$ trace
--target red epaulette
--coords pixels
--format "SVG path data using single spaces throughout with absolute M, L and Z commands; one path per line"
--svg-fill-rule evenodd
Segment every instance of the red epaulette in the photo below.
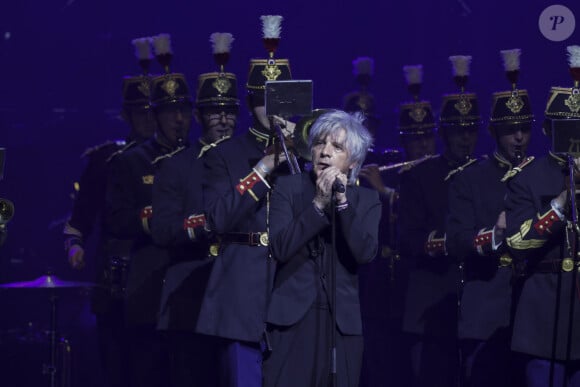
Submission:
M 551 234 L 555 224 L 561 221 L 555 210 L 552 208 L 543 215 L 538 215 L 538 219 L 533 226 L 539 235 L 543 235 L 546 231 Z
M 197 215 L 193 214 L 184 220 L 183 226 L 184 230 L 188 233 L 188 235 L 191 240 L 195 240 L 196 236 L 195 235 L 195 229 L 202 227 L 204 227 L 206 223 L 206 219 L 204 214 Z
M 445 233 L 442 237 L 436 237 L 436 229 L 429 234 L 429 235 L 427 240 L 425 244 L 425 252 L 431 256 L 442 255 L 447 255 L 446 246 L 446 237 Z
M 259 200 L 252 191 L 253 187 L 259 182 L 261 181 L 261 177 L 259 175 L 256 171 L 252 171 L 251 173 L 244 178 L 239 181 L 241 182 L 235 186 L 237 190 L 240 195 L 244 195 L 246 192 L 249 194 L 257 201 Z
M 479 255 L 483 256 L 489 254 L 493 250 L 492 246 L 493 238 L 493 229 L 491 230 L 481 229 L 475 237 L 473 241 L 473 244 L 477 251 Z
M 148 234 L 152 234 L 151 233 L 149 225 L 149 220 L 153 215 L 153 211 L 151 206 L 147 206 L 142 209 L 140 213 L 140 217 L 144 231 Z

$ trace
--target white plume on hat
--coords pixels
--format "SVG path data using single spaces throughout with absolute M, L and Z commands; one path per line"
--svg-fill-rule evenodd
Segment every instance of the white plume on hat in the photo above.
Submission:
M 580 46 L 577 45 L 567 46 L 568 57 L 568 61 L 571 68 L 580 68 Z
M 268 39 L 279 39 L 281 31 L 281 24 L 283 17 L 279 15 L 262 15 L 260 18 L 262 22 L 262 26 L 263 38 Z
M 470 65 L 472 57 L 473 56 L 456 55 L 454 56 L 450 56 L 449 59 L 451 61 L 453 68 L 453 76 L 468 76 L 470 73 Z
M 171 41 L 170 35 L 166 33 L 163 33 L 153 37 L 153 45 L 155 50 L 155 54 L 158 55 L 168 54 L 172 54 Z
M 143 38 L 132 39 L 132 43 L 135 48 L 135 55 L 138 60 L 147 60 L 152 58 L 152 46 L 151 48 L 152 41 L 152 37 L 141 37 Z
M 515 71 L 520 69 L 520 61 L 521 49 L 517 49 L 504 50 L 500 51 L 503 61 L 505 71 Z
M 213 50 L 213 54 L 229 53 L 231 49 L 232 44 L 234 40 L 232 33 L 223 33 L 215 32 L 210 35 L 210 41 L 212 45 Z
M 408 85 L 419 84 L 423 83 L 422 82 L 423 70 L 422 65 L 405 65 L 407 66 L 403 66 L 403 70 L 405 78 L 406 81 Z
M 359 57 L 352 61 L 353 69 L 353 74 L 356 76 L 363 74 L 372 76 L 374 73 L 374 62 L 373 58 L 369 57 Z

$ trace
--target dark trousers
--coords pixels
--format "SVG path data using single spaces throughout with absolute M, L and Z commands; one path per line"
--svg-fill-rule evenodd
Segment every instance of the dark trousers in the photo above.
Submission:
M 269 330 L 272 352 L 265 358 L 263 367 L 264 379 L 263 387 L 293 387 L 297 386 L 324 387 L 329 386 L 331 342 L 331 329 L 336 329 L 327 308 L 312 307 L 298 324 L 288 327 L 280 327 L 274 326 Z M 337 387 L 354 387 L 358 386 L 362 363 L 363 343 L 363 336 L 345 336 L 336 331 L 336 369 Z
M 514 375 L 514 365 L 510 348 L 509 335 L 493 337 L 488 341 L 476 340 L 462 340 L 461 344 L 463 363 L 463 387 L 518 387 Z
M 569 362 L 566 368 L 562 362 L 555 362 L 554 364 L 552 384 L 550 384 L 550 370 L 551 364 L 550 360 L 528 357 L 523 358 L 524 365 L 525 377 L 527 387 L 580 387 L 580 361 Z
M 111 304 L 111 308 L 105 312 L 96 314 L 97 334 L 100 361 L 106 387 L 125 387 L 130 386 L 129 360 L 129 343 L 128 332 L 125 326 L 122 308 L 122 303 Z
M 411 359 L 412 363 L 415 387 L 452 387 L 457 385 L 460 373 L 459 368 L 459 350 L 457 341 L 453 338 L 449 338 L 422 336 L 415 336 L 411 348 Z
M 219 367 L 220 379 L 218 387 L 257 387 L 261 386 L 262 380 L 262 353 L 259 343 L 254 343 L 237 341 L 225 339 L 215 338 L 217 345 L 219 345 Z
M 169 359 L 169 354 L 166 339 L 161 332 L 156 330 L 154 325 L 128 325 L 130 345 L 130 361 L 131 387 L 165 387 L 170 386 Z
M 165 332 L 168 339 L 170 358 L 170 367 L 172 387 L 215 387 L 219 385 L 219 360 L 218 356 L 219 344 L 215 337 L 207 336 L 190 332 L 179 332 L 170 331 Z

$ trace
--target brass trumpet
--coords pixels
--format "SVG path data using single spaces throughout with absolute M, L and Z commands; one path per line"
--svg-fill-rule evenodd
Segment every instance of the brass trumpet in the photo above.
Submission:
M 0 225 L 4 225 L 10 221 L 14 215 L 14 206 L 13 202 L 7 199 L 1 198 L 0 199 Z

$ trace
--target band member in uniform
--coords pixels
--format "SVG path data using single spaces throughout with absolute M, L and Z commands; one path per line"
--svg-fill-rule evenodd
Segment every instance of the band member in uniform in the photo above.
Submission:
M 96 316 L 100 359 L 106 386 L 126 386 L 128 381 L 124 365 L 128 350 L 124 325 L 122 302 L 113 292 L 109 262 L 111 257 L 128 255 L 129 242 L 112 237 L 103 222 L 105 203 L 107 178 L 110 166 L 110 160 L 115 156 L 153 136 L 157 125 L 151 111 L 149 98 L 151 77 L 148 72 L 151 59 L 151 45 L 150 38 L 133 39 L 137 58 L 143 69 L 143 75 L 123 77 L 123 94 L 122 116 L 129 126 L 129 132 L 125 141 L 109 141 L 101 145 L 88 149 L 82 156 L 87 162 L 77 186 L 71 214 L 64 228 L 65 248 L 69 264 L 76 269 L 83 269 L 87 263 L 96 270 L 96 281 L 100 286 L 92 290 L 91 307 Z M 89 256 L 89 252 L 85 252 L 86 241 L 94 234 L 96 242 L 96 251 Z M 95 261 L 87 262 L 87 258 Z
M 403 385 L 410 377 L 410 357 L 401 354 L 408 354 L 404 337 L 401 332 L 404 295 L 408 272 L 408 262 L 401 262 L 397 244 L 397 227 L 399 188 L 401 176 L 415 164 L 421 162 L 423 157 L 435 154 L 435 140 L 436 124 L 430 102 L 419 99 L 423 73 L 421 65 L 403 67 L 404 76 L 413 99 L 399 105 L 399 138 L 406 157 L 404 162 L 391 164 L 390 168 L 399 165 L 399 167 L 380 172 L 380 165 L 375 161 L 366 161 L 360 172 L 361 184 L 369 185 L 379 192 L 383 212 L 379 228 L 380 247 L 379 252 L 380 258 L 361 268 L 360 275 L 360 288 L 363 323 L 365 330 L 365 348 L 361 386 L 372 386 L 387 378 L 396 384 Z
M 364 113 L 364 125 L 375 139 L 380 125 L 380 119 L 376 112 L 376 108 L 374 96 L 370 91 L 370 85 L 374 72 L 374 59 L 370 57 L 359 57 L 352 61 L 353 70 L 353 74 L 358 85 L 358 89 L 350 92 L 343 97 L 343 110 L 350 113 L 359 112 Z
M 512 350 L 523 355 L 526 386 L 580 386 L 580 305 L 578 293 L 578 240 L 577 225 L 573 224 L 573 211 L 577 211 L 578 205 L 575 197 L 576 208 L 571 207 L 570 186 L 570 170 L 572 170 L 572 181 L 576 182 L 580 159 L 577 154 L 573 157 L 568 155 L 570 143 L 580 129 L 580 84 L 580 46 L 569 46 L 568 50 L 570 57 L 570 69 L 574 79 L 574 88 L 552 87 L 545 112 L 544 128 L 547 134 L 553 136 L 554 149 L 547 155 L 534 161 L 509 182 L 506 202 L 507 244 L 521 275 L 521 293 L 517 304 L 513 329 Z
M 439 122 L 439 132 L 444 144 L 444 151 L 441 156 L 429 159 L 413 168 L 401 177 L 399 224 L 400 228 L 399 246 L 401 251 L 401 259 L 409 261 L 410 269 L 404 304 L 403 331 L 411 335 L 411 358 L 414 376 L 414 385 L 423 387 L 430 386 L 453 386 L 457 379 L 458 361 L 458 349 L 456 341 L 457 305 L 456 287 L 458 282 L 458 272 L 456 258 L 447 253 L 445 239 L 445 223 L 448 207 L 447 201 L 449 185 L 454 176 L 476 160 L 471 158 L 476 142 L 481 121 L 475 94 L 463 91 L 468 78 L 471 56 L 452 56 L 452 61 L 455 79 L 461 89 L 460 93 L 444 95 Z
M 508 179 L 530 163 L 534 157 L 525 158 L 531 134 L 533 116 L 527 91 L 517 89 L 516 84 L 519 71 L 519 49 L 501 51 L 507 76 L 512 86 L 512 90 L 493 93 L 489 130 L 496 143 L 496 149 L 487 159 L 457 175 L 451 184 L 449 192 L 449 214 L 447 226 L 447 245 L 449 254 L 459 258 L 463 265 L 463 277 L 458 328 L 458 336 L 461 342 L 464 386 L 487 386 L 510 387 L 516 385 L 510 374 L 515 367 L 510 351 L 512 302 L 512 261 L 504 241 L 506 225 L 504 208 L 505 186 Z
M 331 348 L 336 348 L 336 377 L 338 386 L 358 386 L 362 360 L 363 341 L 358 294 L 358 266 L 371 261 L 375 256 L 378 245 L 378 227 L 381 211 L 377 193 L 370 189 L 358 187 L 354 184 L 372 138 L 362 123 L 362 115 L 354 116 L 342 111 L 332 111 L 319 117 L 311 128 L 309 143 L 312 155 L 312 171 L 279 178 L 272 197 L 270 230 L 272 254 L 278 263 L 268 316 L 270 340 L 272 352 L 264 361 L 264 386 L 316 386 L 328 385 L 331 377 Z M 335 217 L 336 242 L 333 246 L 331 226 Z M 332 318 L 333 298 L 336 306 L 336 322 Z M 331 334 L 336 336 L 335 343 L 328 339 Z
M 202 191 L 203 159 L 207 151 L 232 136 L 237 122 L 239 107 L 236 75 L 225 71 L 224 67 L 228 60 L 233 37 L 230 33 L 213 33 L 210 37 L 213 47 L 214 57 L 219 67 L 217 72 L 199 74 L 194 116 L 201 127 L 201 137 L 189 147 L 165 160 L 156 174 L 153 189 L 153 206 L 156 220 L 152 223 L 152 234 L 155 242 L 170 249 L 171 265 L 165 275 L 158 328 L 166 331 L 170 346 L 172 385 L 178 387 L 214 387 L 218 385 L 217 354 L 217 345 L 206 336 L 195 334 L 198 313 L 205 292 L 205 288 L 216 251 L 210 251 L 210 245 L 213 241 L 205 228 Z
M 107 222 L 112 234 L 120 238 L 132 240 L 125 295 L 125 311 L 127 327 L 131 344 L 131 354 L 127 364 L 131 371 L 132 385 L 145 386 L 166 386 L 168 378 L 168 357 L 166 345 L 160 334 L 155 330 L 159 308 L 161 289 L 165 270 L 169 262 L 169 254 L 167 250 L 155 244 L 151 237 L 151 224 L 154 220 L 154 211 L 152 207 L 152 189 L 156 169 L 166 156 L 188 144 L 188 135 L 192 121 L 192 102 L 186 80 L 182 74 L 168 72 L 152 79 L 151 103 L 158 123 L 158 128 L 153 138 L 125 152 L 114 159 L 107 197 Z M 172 55 L 169 35 L 163 34 L 154 37 L 154 44 L 159 61 L 168 69 L 167 56 Z
M 251 59 L 247 85 L 249 107 L 252 114 L 253 124 L 246 133 L 221 143 L 214 149 L 209 150 L 204 158 L 205 168 L 203 182 L 203 191 L 208 227 L 217 234 L 221 242 L 218 254 L 213 263 L 200 310 L 197 328 L 198 333 L 215 336 L 223 345 L 221 368 L 222 386 L 259 386 L 262 380 L 261 367 L 262 351 L 260 345 L 264 338 L 266 309 L 276 264 L 270 255 L 268 244 L 268 216 L 270 189 L 279 173 L 287 173 L 286 162 L 279 166 L 275 165 L 276 156 L 282 161 L 285 157 L 265 153 L 278 138 L 276 132 L 271 129 L 269 120 L 265 113 L 264 93 L 266 80 L 289 80 L 291 76 L 288 60 L 275 58 L 274 53 L 279 41 L 281 16 L 262 16 L 264 41 L 270 54 L 268 59 Z M 293 126 L 288 124 L 284 130 L 293 131 Z

